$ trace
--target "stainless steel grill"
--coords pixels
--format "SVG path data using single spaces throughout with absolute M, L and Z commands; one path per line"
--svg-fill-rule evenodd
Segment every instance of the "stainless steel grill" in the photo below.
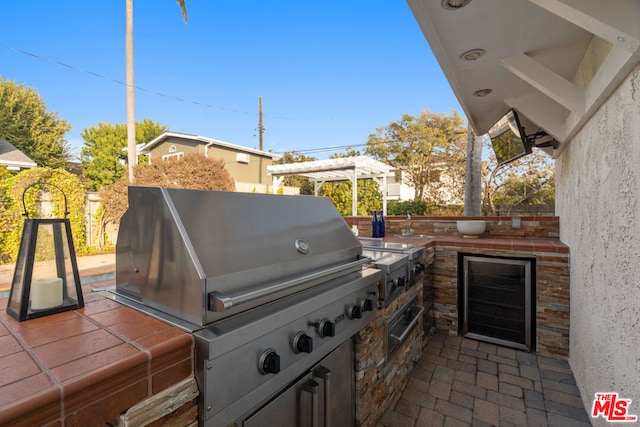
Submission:
M 409 267 L 407 281 L 409 287 L 413 284 L 415 280 L 426 267 L 424 263 L 426 250 L 424 246 L 416 246 L 412 244 L 404 243 L 386 242 L 382 239 L 376 238 L 372 238 L 360 237 L 359 239 L 362 245 L 365 250 L 372 250 L 384 252 L 401 253 L 408 256 Z
M 385 252 L 374 250 L 363 250 L 363 255 L 371 260 L 369 265 L 383 272 L 378 287 L 379 302 L 382 308 L 388 306 L 393 300 L 399 296 L 406 287 L 408 272 L 408 258 L 405 254 Z
M 196 345 L 195 370 L 200 390 L 199 413 L 201 425 L 254 424 L 257 414 L 269 414 L 273 404 L 280 409 L 283 401 L 295 424 L 353 425 L 353 363 L 350 350 L 350 338 L 374 319 L 381 271 L 361 268 L 368 261 L 362 257 L 362 246 L 328 199 L 304 196 L 283 196 L 171 189 L 156 187 L 129 187 L 129 208 L 121 220 L 116 253 L 116 286 L 112 298 L 194 332 Z M 284 397 L 312 392 L 316 386 L 322 391 L 320 399 Z M 330 382 L 317 380 L 316 372 L 342 372 Z

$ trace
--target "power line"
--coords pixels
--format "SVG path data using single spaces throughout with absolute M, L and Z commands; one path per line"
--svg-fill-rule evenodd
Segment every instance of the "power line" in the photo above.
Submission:
M 72 65 L 53 59 L 41 56 L 37 54 L 7 45 L 0 44 L 2 48 L 40 60 L 51 63 L 79 72 L 112 82 L 127 87 L 126 82 L 96 72 Z M 258 115 L 254 112 L 250 112 L 232 108 L 195 101 L 172 95 L 167 94 L 135 85 L 134 86 L 135 89 L 154 95 L 180 102 L 191 104 L 208 108 L 222 110 L 240 114 L 251 115 Z M 286 120 L 318 120 L 320 119 L 302 118 L 295 118 L 282 116 L 264 115 L 268 118 Z
M 340 151 L 344 149 L 359 147 L 364 147 L 368 145 L 365 143 L 363 144 L 355 144 L 340 146 L 334 146 L 328 147 L 316 148 L 301 150 L 291 150 L 279 151 L 275 154 L 283 154 L 287 152 L 294 152 L 303 154 L 318 153 L 332 151 Z

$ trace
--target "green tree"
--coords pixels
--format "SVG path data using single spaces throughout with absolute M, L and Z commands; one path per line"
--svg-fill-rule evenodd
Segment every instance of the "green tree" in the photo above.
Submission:
M 284 176 L 283 185 L 300 188 L 300 194 L 307 195 L 314 195 L 314 186 L 312 182 L 310 182 L 309 178 L 297 175 Z M 274 164 L 283 164 L 298 163 L 318 160 L 314 157 L 309 157 L 297 151 L 292 151 L 290 152 L 285 152 L 281 159 L 274 162 Z
M 385 127 L 376 129 L 376 133 L 369 135 L 365 153 L 379 160 L 406 172 L 408 178 L 416 190 L 416 200 L 428 200 L 435 204 L 446 203 L 453 199 L 461 199 L 464 191 L 465 159 L 467 132 L 459 115 L 454 111 L 449 115 L 432 113 L 424 110 L 417 118 L 405 113 L 399 121 L 393 122 Z
M 551 205 L 555 204 L 555 164 L 552 158 L 539 149 L 534 149 L 533 153 L 507 164 L 497 165 L 496 158 L 492 150 L 488 150 L 491 154 L 487 160 L 483 161 L 483 208 L 486 215 L 496 215 L 498 211 L 498 206 L 507 210 L 508 215 L 512 209 L 537 204 Z
M 388 203 L 387 212 L 388 215 L 400 215 L 405 216 L 408 214 L 415 216 L 418 215 L 423 215 L 427 214 L 428 208 L 427 203 L 423 201 L 414 201 L 405 201 L 401 202 L 397 201 L 391 201 Z
M 125 175 L 127 154 L 124 150 L 127 145 L 127 124 L 113 124 L 100 122 L 97 126 L 93 126 L 84 129 L 81 135 L 85 142 L 81 152 L 80 158 L 83 165 L 84 174 L 91 180 L 91 186 L 94 190 L 98 190 L 104 186 L 112 184 Z M 149 142 L 167 130 L 167 127 L 151 120 L 146 119 L 136 124 L 136 144 Z
M 339 182 L 330 182 L 323 184 L 319 191 L 319 196 L 324 196 L 329 198 L 341 215 L 352 215 L 352 181 L 341 181 Z M 357 197 L 358 201 L 357 208 L 357 215 L 371 215 L 374 210 L 382 210 L 382 196 L 377 182 L 371 179 L 357 180 Z
M 64 217 L 65 208 L 64 199 L 58 191 L 48 186 L 36 186 L 24 193 L 25 188 L 31 184 L 38 182 L 46 182 L 59 188 L 66 195 L 67 206 L 75 249 L 79 253 L 87 252 L 84 209 L 85 199 L 85 191 L 77 176 L 60 168 L 55 169 L 38 167 L 24 170 L 0 181 L 0 262 L 12 262 L 16 259 L 24 222 L 23 212 L 25 207 L 31 217 L 39 216 L 37 200 L 40 189 L 53 195 L 53 216 L 57 218 Z M 23 192 L 25 202 L 23 207 Z
M 9 178 L 15 174 L 10 171 L 6 168 L 4 167 L 0 167 L 0 190 L 1 192 L 2 186 L 2 184 L 4 180 Z M 0 200 L 2 200 L 3 195 L 0 192 Z
M 360 151 L 356 150 L 351 146 L 347 146 L 344 152 L 338 153 L 334 153 L 329 156 L 330 159 L 343 158 L 352 157 L 356 157 L 361 155 Z
M 359 179 L 357 182 L 357 215 L 371 215 L 373 210 L 382 210 L 382 194 L 376 181 L 372 179 Z M 349 180 L 336 182 L 327 182 L 323 184 L 319 191 L 319 195 L 330 198 L 339 212 L 343 215 L 352 215 L 352 199 L 353 183 Z M 360 152 L 355 150 L 350 146 L 344 152 L 331 154 L 328 158 L 332 159 L 359 156 Z
M 34 89 L 25 87 L 24 85 L 0 78 L 0 138 L 8 141 L 30 158 L 40 167 L 64 168 L 71 157 L 66 139 L 66 133 L 71 129 L 71 125 L 64 120 L 59 118 L 57 113 L 49 112 L 41 97 Z
M 495 204 L 499 206 L 507 206 L 511 208 L 516 208 L 527 205 L 553 205 L 555 201 L 554 189 L 555 185 L 555 174 L 549 174 L 549 176 L 543 176 L 539 175 L 518 177 L 509 177 L 505 182 L 498 192 L 495 199 Z

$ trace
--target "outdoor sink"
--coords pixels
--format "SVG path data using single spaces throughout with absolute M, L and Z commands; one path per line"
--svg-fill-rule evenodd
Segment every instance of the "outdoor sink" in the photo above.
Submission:
M 405 238 L 432 238 L 435 236 L 423 234 L 403 233 L 404 234 L 396 235 L 396 237 Z

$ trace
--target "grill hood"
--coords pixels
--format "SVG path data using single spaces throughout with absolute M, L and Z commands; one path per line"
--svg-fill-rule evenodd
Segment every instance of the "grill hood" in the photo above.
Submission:
M 129 207 L 121 220 L 116 250 L 116 292 L 143 304 L 196 325 L 203 325 L 299 291 L 326 280 L 327 275 L 345 273 L 345 269 L 355 271 L 360 268 L 361 244 L 328 199 L 309 196 L 290 196 L 130 186 L 128 191 Z

